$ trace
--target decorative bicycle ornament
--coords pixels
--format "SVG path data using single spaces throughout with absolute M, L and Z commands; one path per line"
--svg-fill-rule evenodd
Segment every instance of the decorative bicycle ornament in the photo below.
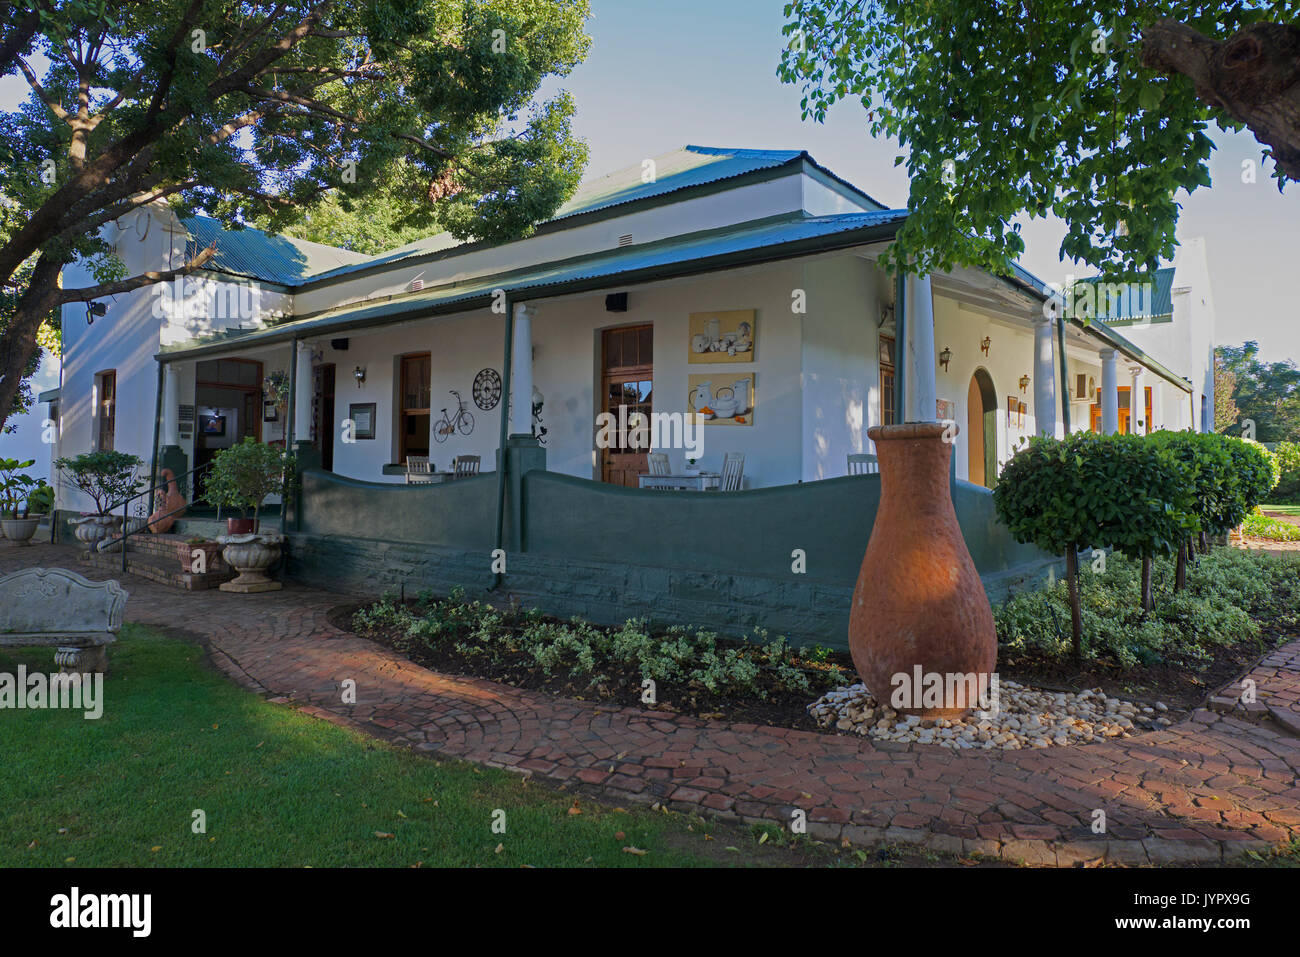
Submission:
M 471 413 L 467 409 L 459 392 L 455 390 L 448 391 L 457 398 L 458 409 L 454 416 L 449 417 L 447 408 L 442 409 L 442 417 L 435 425 L 433 436 L 436 442 L 443 442 L 456 431 L 467 436 L 472 433 L 474 426 L 474 420 Z

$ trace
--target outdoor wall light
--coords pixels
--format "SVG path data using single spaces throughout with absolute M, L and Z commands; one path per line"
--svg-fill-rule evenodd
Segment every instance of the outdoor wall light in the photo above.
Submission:
M 87 302 L 87 313 L 86 320 L 88 325 L 92 325 L 95 318 L 104 316 L 107 311 L 107 306 L 99 302 Z
M 1019 381 L 1020 391 L 1025 392 L 1030 382 L 1030 377 L 1026 374 L 1021 377 Z
M 982 353 L 987 357 L 991 343 L 991 337 L 987 336 L 982 339 L 980 346 Z
M 353 374 L 359 388 L 363 385 L 366 379 L 366 372 L 365 368 L 361 366 L 357 366 L 355 369 Z
M 953 352 L 948 348 L 946 346 L 939 356 L 939 361 L 945 372 L 948 371 L 949 364 L 952 358 Z

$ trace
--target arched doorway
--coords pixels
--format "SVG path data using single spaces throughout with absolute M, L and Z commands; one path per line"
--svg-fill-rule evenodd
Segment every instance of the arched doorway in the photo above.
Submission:
M 996 392 L 991 378 L 985 369 L 979 367 L 970 380 L 967 399 L 968 473 L 968 482 L 991 488 L 996 482 L 996 434 L 998 407 Z

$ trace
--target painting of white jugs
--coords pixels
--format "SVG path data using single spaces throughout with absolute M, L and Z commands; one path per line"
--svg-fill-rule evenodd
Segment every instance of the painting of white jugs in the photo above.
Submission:
M 708 424 L 727 425 L 753 425 L 754 401 L 754 390 L 755 374 L 751 372 L 739 373 L 716 372 L 708 375 L 689 375 L 688 411 L 700 414 Z
M 733 310 L 729 311 L 692 313 L 689 317 L 688 361 L 693 364 L 706 363 L 736 363 L 751 362 L 755 359 L 756 325 L 755 310 Z

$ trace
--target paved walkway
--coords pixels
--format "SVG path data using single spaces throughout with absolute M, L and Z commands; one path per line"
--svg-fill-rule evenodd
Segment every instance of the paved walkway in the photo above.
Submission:
M 444 676 L 413 665 L 387 649 L 330 626 L 325 613 L 344 597 L 292 585 L 281 592 L 250 596 L 180 592 L 127 574 L 127 619 L 205 639 L 218 666 L 248 688 L 297 703 L 312 713 L 414 748 L 525 772 L 621 803 L 644 800 L 744 820 L 767 819 L 789 824 L 794 808 L 805 810 L 813 837 L 867 844 L 882 840 L 921 844 L 937 850 L 1060 865 L 1098 859 L 1133 864 L 1224 860 L 1300 836 L 1300 739 L 1278 721 L 1251 722 L 1242 707 L 1223 713 L 1203 709 L 1166 730 L 1084 746 L 1005 752 L 951 752 L 931 746 L 880 743 L 810 732 L 702 720 L 555 698 L 486 681 Z M 1269 655 L 1252 673 L 1262 702 L 1300 718 L 1300 640 Z M 78 561 L 71 547 L 39 545 L 28 548 L 0 547 L 0 574 L 28 565 L 65 566 L 94 579 L 110 577 Z M 340 689 L 344 679 L 356 680 L 358 704 L 342 705 Z M 1105 814 L 1105 834 L 1091 832 L 1097 810 Z

